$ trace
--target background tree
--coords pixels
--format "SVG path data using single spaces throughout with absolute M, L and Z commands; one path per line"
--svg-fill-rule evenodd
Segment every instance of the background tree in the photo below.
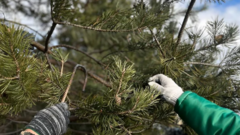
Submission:
M 167 104 L 159 95 L 145 86 L 149 77 L 155 74 L 162 73 L 171 77 L 185 90 L 191 90 L 221 106 L 235 110 L 239 110 L 238 72 L 240 49 L 235 43 L 239 30 L 237 26 L 232 24 L 225 24 L 223 19 L 218 19 L 208 22 L 206 30 L 186 29 L 186 24 L 190 16 L 197 12 L 193 7 L 196 0 L 191 0 L 187 9 L 183 9 L 184 19 L 180 27 L 178 27 L 174 10 L 174 4 L 180 0 L 151 0 L 147 2 L 124 0 L 120 2 L 116 0 L 89 0 L 85 1 L 77 0 L 53 0 L 49 1 L 37 0 L 26 0 L 16 1 L 1 0 L 1 4 L 5 12 L 20 12 L 27 16 L 34 18 L 44 29 L 48 27 L 49 31 L 45 36 L 25 25 L 24 31 L 19 26 L 23 25 L 3 17 L 0 28 L 0 94 L 1 123 L 0 132 L 6 134 L 17 134 L 38 110 L 61 101 L 68 86 L 72 86 L 65 101 L 70 105 L 71 114 L 68 134 L 155 134 L 161 132 L 166 134 L 174 128 L 174 132 L 181 130 L 189 134 L 195 134 L 187 125 L 181 124 L 171 105 Z M 221 60 L 218 56 L 224 53 L 220 46 L 231 47 Z M 72 70 L 78 64 L 82 65 L 78 69 L 82 71 L 75 74 Z M 162 127 L 161 131 L 156 132 L 154 127 Z M 85 72 L 89 77 L 86 85 Z M 70 81 L 71 74 L 76 76 Z M 85 84 L 85 92 L 81 91 Z M 31 31 L 33 34 L 26 33 Z M 53 34 L 54 30 L 58 33 Z M 32 40 L 36 37 L 36 41 Z

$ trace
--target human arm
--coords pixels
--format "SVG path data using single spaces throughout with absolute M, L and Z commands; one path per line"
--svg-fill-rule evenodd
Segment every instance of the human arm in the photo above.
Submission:
M 24 134 L 30 133 L 36 135 L 60 135 L 66 132 L 67 130 L 67 126 L 69 123 L 69 118 L 70 113 L 68 110 L 68 105 L 65 103 L 60 103 L 42 110 L 37 113 L 32 120 L 25 128 L 26 130 L 22 132 L 21 131 L 21 135 L 26 135 Z
M 197 133 L 201 135 L 227 135 L 225 134 L 231 135 L 240 134 L 240 126 L 239 128 L 240 120 L 240 116 L 239 116 L 231 110 L 219 106 L 192 92 L 186 91 L 188 92 L 183 92 L 181 88 L 170 78 L 162 74 L 153 76 L 149 80 L 149 85 L 154 89 L 161 92 L 166 100 L 170 103 L 174 105 L 175 110 L 179 115 L 183 121 L 193 129 Z
M 192 128 L 194 129 L 194 131 L 200 135 L 233 135 L 240 134 L 240 116 L 236 114 L 236 113 L 229 109 L 221 107 L 210 101 L 192 92 L 188 91 L 182 94 L 178 99 L 174 108 L 175 110 L 183 121 Z

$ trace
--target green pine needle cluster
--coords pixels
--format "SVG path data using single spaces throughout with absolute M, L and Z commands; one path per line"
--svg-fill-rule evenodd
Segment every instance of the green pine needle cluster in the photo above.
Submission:
M 71 74 L 65 74 L 61 76 L 59 71 L 57 68 L 53 68 L 53 71 L 50 70 L 45 60 L 35 58 L 35 53 L 34 55 L 30 47 L 30 43 L 32 40 L 32 36 L 18 27 L 2 25 L 1 23 L 0 28 L 0 105 L 1 115 L 12 114 L 16 114 L 28 108 L 28 109 L 37 104 L 35 102 L 41 102 L 46 103 L 50 105 L 53 104 L 58 103 L 67 85 L 69 78 Z
M 135 71 L 132 64 L 126 62 L 122 62 L 118 57 L 114 57 L 114 62 L 111 67 L 111 72 L 109 74 L 112 86 L 112 88 L 105 90 L 102 94 L 96 95 L 91 95 L 85 99 L 82 99 L 78 105 L 79 109 L 78 109 L 77 113 L 79 117 L 89 119 L 95 127 L 94 134 L 118 134 L 139 132 L 144 130 L 149 127 L 153 120 L 153 113 L 151 113 L 157 105 L 158 101 L 157 96 L 160 94 L 148 89 L 137 89 L 131 86 L 131 80 L 135 74 Z

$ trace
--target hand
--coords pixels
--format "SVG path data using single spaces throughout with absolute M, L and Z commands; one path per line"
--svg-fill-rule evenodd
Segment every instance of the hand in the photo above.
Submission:
M 182 88 L 177 85 L 172 79 L 162 74 L 159 74 L 149 78 L 149 83 L 148 83 L 151 88 L 161 92 L 161 93 L 166 100 L 167 101 L 172 104 L 175 105 L 175 104 L 177 100 L 181 95 L 183 92 Z
M 42 110 L 37 113 L 29 124 L 24 128 L 29 129 L 30 129 L 36 132 L 41 135 L 60 135 L 66 132 L 67 131 L 67 127 L 69 123 L 69 119 L 70 113 L 68 109 L 68 105 L 65 103 L 60 103 L 58 104 Z

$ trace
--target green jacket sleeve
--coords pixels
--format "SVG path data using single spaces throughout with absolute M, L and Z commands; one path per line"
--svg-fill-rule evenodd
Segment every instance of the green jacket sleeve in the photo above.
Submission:
M 221 107 L 209 101 L 204 98 L 199 96 L 196 94 L 189 91 L 187 91 L 182 94 L 177 101 L 175 106 L 175 110 L 186 124 L 195 130 L 195 132 L 201 135 L 240 135 L 240 116 L 231 110 L 224 108 Z

